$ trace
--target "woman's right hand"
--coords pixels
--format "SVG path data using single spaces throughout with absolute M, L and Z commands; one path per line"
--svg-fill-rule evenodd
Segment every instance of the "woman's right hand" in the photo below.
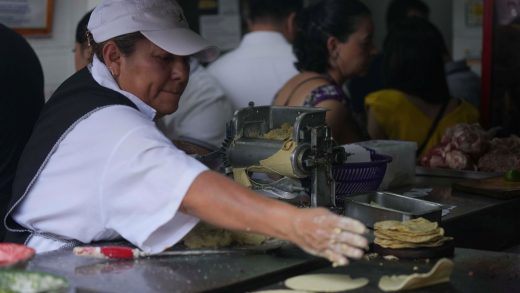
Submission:
M 344 265 L 348 264 L 348 258 L 360 259 L 364 253 L 364 249 L 368 249 L 368 240 L 362 235 L 367 232 L 367 228 L 360 222 L 354 219 L 337 215 L 324 208 L 312 208 L 310 209 L 301 209 L 297 216 L 292 223 L 292 232 L 289 240 L 296 244 L 310 254 L 323 257 L 328 259 L 335 265 Z

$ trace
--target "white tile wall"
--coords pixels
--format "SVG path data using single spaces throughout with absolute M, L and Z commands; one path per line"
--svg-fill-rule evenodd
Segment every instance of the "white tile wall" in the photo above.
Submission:
M 453 34 L 454 38 L 453 43 L 453 59 L 460 59 L 465 58 L 469 60 L 469 64 L 473 71 L 480 75 L 481 73 L 481 64 L 480 62 L 482 50 L 482 39 L 483 37 L 482 26 L 468 27 L 465 22 L 465 6 L 466 0 L 454 0 L 453 5 L 454 16 L 453 19 Z

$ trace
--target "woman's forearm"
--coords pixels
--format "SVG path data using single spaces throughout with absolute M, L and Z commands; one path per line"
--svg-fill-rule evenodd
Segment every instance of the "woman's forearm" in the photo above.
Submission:
M 201 174 L 193 183 L 184 199 L 182 207 L 184 211 L 212 224 L 229 229 L 247 231 L 271 235 L 281 239 L 290 239 L 290 228 L 286 226 L 290 223 L 292 218 L 296 217 L 298 209 L 286 203 L 260 196 L 252 191 L 235 183 L 229 179 L 217 173 L 208 171 Z
M 215 172 L 206 171 L 196 178 L 185 197 L 182 204 L 182 210 L 211 224 L 224 228 L 259 233 L 290 241 L 294 243 L 309 253 L 327 258 L 337 264 L 343 265 L 348 263 L 347 257 L 360 258 L 363 254 L 363 249 L 367 247 L 367 240 L 359 234 L 366 233 L 366 227 L 358 221 L 350 218 L 338 216 L 323 208 L 316 208 L 300 209 L 280 201 L 261 196 L 246 188 Z

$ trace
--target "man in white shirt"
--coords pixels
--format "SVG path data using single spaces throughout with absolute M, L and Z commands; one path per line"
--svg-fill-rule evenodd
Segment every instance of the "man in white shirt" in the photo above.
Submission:
M 296 60 L 292 50 L 291 44 L 294 32 L 294 18 L 296 13 L 302 6 L 302 0 L 248 0 L 246 4 L 246 9 L 245 13 L 250 33 L 245 34 L 238 48 L 224 55 L 208 66 L 208 72 L 217 79 L 224 89 L 226 95 L 232 102 L 234 109 L 246 107 L 251 100 L 256 106 L 265 105 L 270 105 L 277 91 L 292 77 L 298 72 L 293 64 Z

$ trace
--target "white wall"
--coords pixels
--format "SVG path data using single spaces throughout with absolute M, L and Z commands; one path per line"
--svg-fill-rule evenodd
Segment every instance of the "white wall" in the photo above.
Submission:
M 454 60 L 466 58 L 470 66 L 474 72 L 481 74 L 482 37 L 483 38 L 482 26 L 471 27 L 466 25 L 465 18 L 465 4 L 468 0 L 453 0 L 453 15 L 454 13 L 453 22 L 453 53 L 452 53 Z
M 55 0 L 55 9 L 52 35 L 48 37 L 28 37 L 29 42 L 35 50 L 42 63 L 45 79 L 46 98 L 68 77 L 74 72 L 74 60 L 72 51 L 74 44 L 75 31 L 78 20 L 89 10 L 93 8 L 100 0 Z M 432 22 L 436 24 L 444 35 L 448 48 L 452 49 L 453 57 L 457 59 L 475 55 L 480 56 L 481 47 L 482 31 L 481 27 L 473 28 L 467 28 L 464 23 L 464 4 L 466 0 L 424 0 L 430 8 L 431 12 L 430 18 Z M 371 10 L 373 15 L 375 27 L 375 45 L 380 48 L 386 34 L 385 17 L 386 9 L 390 0 L 363 0 Z M 479 71 L 477 67 L 474 71 Z
M 422 0 L 430 7 L 430 19 L 440 30 L 443 34 L 448 48 L 452 47 L 452 0 Z M 386 31 L 386 25 L 385 20 L 387 7 L 391 0 L 364 0 L 364 2 L 370 9 L 373 16 L 375 28 L 375 39 L 374 39 L 376 46 L 380 49 L 387 32 Z
M 77 23 L 85 13 L 98 2 L 95 0 L 55 0 L 55 9 L 54 13 L 52 34 L 48 37 L 26 37 L 36 52 L 39 58 L 43 68 L 45 81 L 45 90 L 47 99 L 60 84 L 74 72 L 74 57 L 72 51 L 74 47 L 75 32 Z

